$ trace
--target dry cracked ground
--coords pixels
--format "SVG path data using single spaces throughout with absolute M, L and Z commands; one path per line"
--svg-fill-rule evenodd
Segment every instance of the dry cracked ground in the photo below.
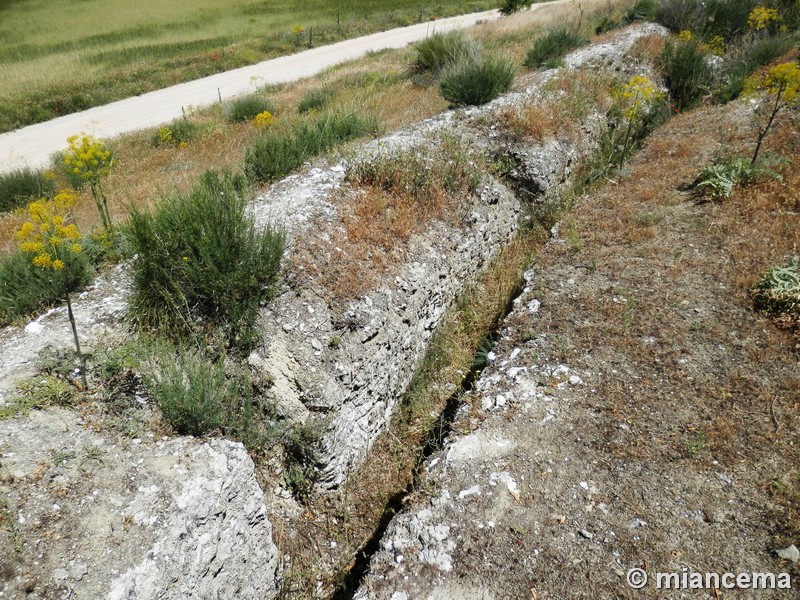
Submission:
M 717 157 L 748 154 L 756 135 L 750 108 L 743 102 L 676 115 L 654 133 L 624 168 L 584 194 L 555 227 L 525 272 L 525 286 L 498 331 L 485 368 L 463 400 L 439 448 L 427 458 L 412 488 L 377 539 L 364 576 L 345 597 L 397 600 L 435 599 L 794 598 L 800 585 L 798 563 L 777 553 L 800 542 L 800 373 L 798 337 L 754 310 L 750 288 L 768 267 L 799 251 L 798 114 L 785 114 L 767 140 L 767 150 L 787 158 L 782 180 L 760 180 L 720 202 L 702 202 L 680 189 Z M 276 584 L 297 575 L 287 554 L 301 536 L 323 563 L 341 542 L 343 505 L 325 514 L 310 514 L 340 500 L 343 487 L 305 502 L 292 498 L 282 483 L 256 471 L 241 445 L 226 441 L 172 438 L 152 423 L 141 422 L 136 432 L 111 431 L 88 402 L 77 410 L 51 409 L 13 420 L 13 440 L 1 439 L 0 492 L 24 510 L 1 505 L 3 598 L 145 598 L 147 589 L 164 598 L 301 598 Z M 250 365 L 279 365 L 272 382 L 286 383 L 286 413 L 330 410 L 319 399 L 351 396 L 370 411 L 366 426 L 376 429 L 374 413 L 388 423 L 389 380 L 409 382 L 413 361 L 398 365 L 407 346 L 421 356 L 437 320 L 468 277 L 458 259 L 464 232 L 439 222 L 408 254 L 442 268 L 439 293 L 409 303 L 419 323 L 404 323 L 402 311 L 385 327 L 334 328 L 331 306 L 322 295 L 290 290 L 265 312 L 274 344 Z M 657 572 L 788 573 L 796 590 L 655 589 Z M 308 230 L 334 213 L 328 193 L 343 180 L 341 164 L 290 178 L 275 188 L 296 187 L 290 216 Z M 475 218 L 494 245 L 509 239 L 519 207 L 509 190 L 497 181 L 476 198 Z M 429 273 L 418 264 L 392 279 L 407 284 L 347 304 L 378 322 L 419 289 L 428 293 Z M 113 275 L 86 292 L 95 310 L 97 335 L 123 336 L 117 323 L 125 293 Z M 337 456 L 344 469 L 324 474 L 334 486 L 373 442 L 355 421 L 345 421 L 330 439 L 340 440 L 349 426 L 363 444 Z M 424 128 L 456 127 L 467 140 L 470 127 L 496 132 L 490 108 L 471 117 L 453 113 Z M 8 344 L 3 373 L 32 366 Z M 329 379 L 328 396 L 308 394 L 323 382 L 326 366 L 353 376 Z M 627 573 L 641 567 L 652 581 L 639 591 L 626 584 Z M 332 583 L 320 574 L 317 597 L 331 595 Z M 495 250 L 486 250 L 473 261 L 488 264 Z M 619 69 L 647 69 L 637 58 Z M 534 143 L 533 157 L 547 153 Z

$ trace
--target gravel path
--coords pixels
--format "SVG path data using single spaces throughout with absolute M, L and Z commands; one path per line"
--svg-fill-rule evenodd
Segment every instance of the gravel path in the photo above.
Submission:
M 203 78 L 58 118 L 0 135 L 0 173 L 27 165 L 34 168 L 47 164 L 52 153 L 65 148 L 67 137 L 83 131 L 99 137 L 110 137 L 124 133 L 165 123 L 180 116 L 184 108 L 210 105 L 266 85 L 288 82 L 312 76 L 333 65 L 362 56 L 369 52 L 389 48 L 400 48 L 440 31 L 470 27 L 480 22 L 499 18 L 499 12 L 494 10 L 458 16 L 391 30 L 316 48 Z M 568 0 L 542 3 L 536 7 L 562 3 Z

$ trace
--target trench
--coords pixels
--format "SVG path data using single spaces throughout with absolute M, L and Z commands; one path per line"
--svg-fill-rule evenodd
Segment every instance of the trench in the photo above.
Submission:
M 368 572 L 371 560 L 380 548 L 380 544 L 393 517 L 402 510 L 405 500 L 417 489 L 424 474 L 423 466 L 428 458 L 443 448 L 460 408 L 464 405 L 463 396 L 472 391 L 488 361 L 487 355 L 497 340 L 499 330 L 513 309 L 515 300 L 522 292 L 525 286 L 524 274 L 533 259 L 533 251 L 530 256 L 514 272 L 514 283 L 501 308 L 494 313 L 490 326 L 480 331 L 480 342 L 471 348 L 472 354 L 471 365 L 457 385 L 457 389 L 445 400 L 432 427 L 428 429 L 423 442 L 417 446 L 418 450 L 412 471 L 412 475 L 406 486 L 392 495 L 384 506 L 379 520 L 371 536 L 361 548 L 345 575 L 341 578 L 339 586 L 329 598 L 333 600 L 352 600 Z M 510 245 L 524 237 L 534 252 L 538 250 L 549 236 L 539 234 L 526 224 L 523 216 L 518 232 Z M 526 209 L 522 213 L 532 213 L 533 205 L 528 202 L 522 202 Z M 503 266 L 493 263 L 482 275 Z M 506 180 L 506 185 L 515 193 L 517 187 Z

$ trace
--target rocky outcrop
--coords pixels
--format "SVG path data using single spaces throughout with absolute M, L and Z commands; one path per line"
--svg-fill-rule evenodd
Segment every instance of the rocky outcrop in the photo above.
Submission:
M 220 440 L 129 438 L 92 431 L 72 410 L 52 409 L 0 422 L 0 518 L 11 535 L 1 537 L 4 575 L 0 579 L 0 594 L 7 598 L 137 599 L 236 598 L 259 600 L 275 597 L 278 556 L 262 492 L 255 478 L 253 463 L 241 444 Z

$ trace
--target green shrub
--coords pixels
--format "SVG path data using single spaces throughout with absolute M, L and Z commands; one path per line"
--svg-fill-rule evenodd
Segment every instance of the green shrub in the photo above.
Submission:
M 676 109 L 685 110 L 694 106 L 706 95 L 710 93 L 713 83 L 713 72 L 706 59 L 705 54 L 697 40 L 692 40 L 667 43 L 660 57 L 660 62 L 666 85 Z
M 500 8 L 500 12 L 504 15 L 508 15 L 522 10 L 528 8 L 533 4 L 533 0 L 503 0 L 502 6 Z
M 421 41 L 415 45 L 415 56 L 409 70 L 412 74 L 436 77 L 445 69 L 470 56 L 477 56 L 480 52 L 480 47 L 466 37 L 462 31 L 451 31 L 446 33 L 437 33 Z
M 376 132 L 379 126 L 375 118 L 350 113 L 345 115 L 331 114 L 322 115 L 311 124 L 303 123 L 287 133 L 270 129 L 262 133 L 247 150 L 245 156 L 245 173 L 252 182 L 266 182 L 276 180 L 302 165 L 307 160 L 351 139 Z
M 510 62 L 500 58 L 486 56 L 476 59 L 470 58 L 460 61 L 446 70 L 442 75 L 440 81 L 440 95 L 454 106 L 471 105 L 481 105 L 491 101 L 510 89 L 515 75 L 513 66 Z
M 785 267 L 772 267 L 753 289 L 755 305 L 758 309 L 774 315 L 785 315 L 800 324 L 800 257 L 794 256 Z
M 159 128 L 153 135 L 151 139 L 153 145 L 157 147 L 167 145 L 171 145 L 178 146 L 188 144 L 196 136 L 198 129 L 198 125 L 185 118 L 179 118 L 166 125 Z
M 229 121 L 236 122 L 244 122 L 251 121 L 257 115 L 266 111 L 275 114 L 275 107 L 273 103 L 265 97 L 255 94 L 250 94 L 233 100 L 225 107 L 224 114 Z
M 236 403 L 235 390 L 230 389 L 222 362 L 211 363 L 201 355 L 191 352 L 174 352 L 170 354 L 165 353 L 157 359 L 145 375 L 145 386 L 149 395 L 160 408 L 163 418 L 178 434 L 200 436 L 222 427 L 226 420 L 226 405 Z
M 742 93 L 746 79 L 761 66 L 768 64 L 788 52 L 793 47 L 793 40 L 789 35 L 763 36 L 745 36 L 728 47 L 722 69 L 721 83 L 715 95 L 716 99 L 722 102 L 728 102 L 734 100 Z
M 321 89 L 317 89 L 309 92 L 302 98 L 298 104 L 298 112 L 302 113 L 306 113 L 314 110 L 318 111 L 326 107 L 334 95 L 331 90 Z
M 524 64 L 529 67 L 539 67 L 544 66 L 549 68 L 553 68 L 559 65 L 564 54 L 573 49 L 588 43 L 588 40 L 577 34 L 564 29 L 558 29 L 550 31 L 542 37 L 536 40 L 533 46 L 528 52 Z
M 15 251 L 0 258 L 0 325 L 4 326 L 63 300 L 64 296 L 64 273 L 38 268 L 32 265 L 29 253 Z M 84 247 L 84 251 L 74 257 L 66 266 L 70 271 L 68 279 L 71 283 L 70 292 L 83 287 L 91 281 L 93 269 L 98 252 L 92 241 L 86 238 L 80 242 Z
M 252 217 L 246 213 L 245 180 L 239 176 L 207 172 L 192 192 L 169 197 L 153 214 L 132 210 L 129 228 L 130 241 L 135 254 L 132 264 L 134 289 L 130 304 L 131 317 L 141 327 L 161 330 L 174 337 L 198 333 L 206 323 L 221 327 L 228 344 L 246 350 L 255 340 L 253 325 L 260 303 L 271 296 L 275 287 L 284 246 L 284 232 L 272 227 L 257 232 Z
M 0 212 L 10 211 L 26 204 L 29 200 L 51 196 L 55 191 L 55 186 L 51 178 L 45 177 L 42 171 L 23 167 L 0 175 Z

